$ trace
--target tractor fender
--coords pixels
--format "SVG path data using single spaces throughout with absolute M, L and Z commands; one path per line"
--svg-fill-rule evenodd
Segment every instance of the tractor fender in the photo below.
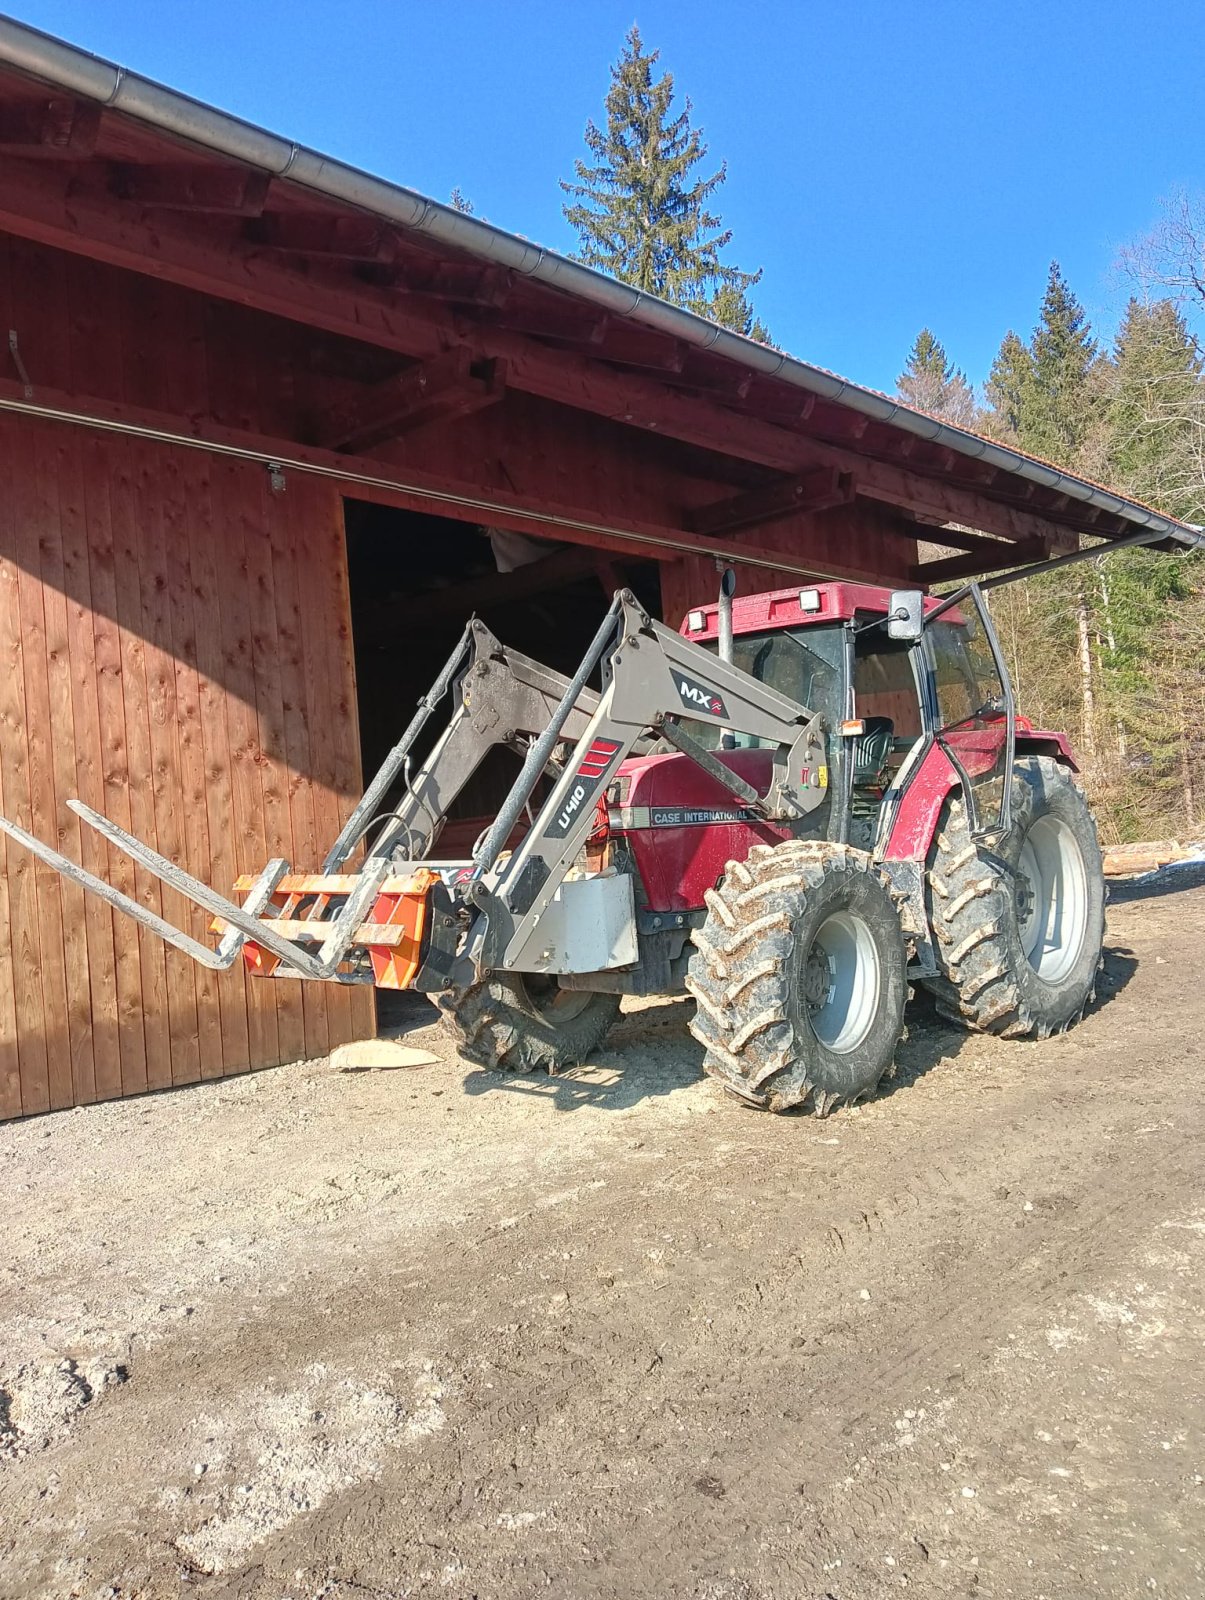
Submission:
M 897 861 L 923 862 L 927 859 L 943 804 L 950 791 L 961 783 L 959 774 L 941 746 L 934 742 L 904 792 L 883 855 L 884 862 Z M 1015 745 L 1015 756 L 1030 755 L 1047 756 L 1077 773 L 1079 768 L 1065 735 L 1047 730 L 1035 730 L 1018 718 Z

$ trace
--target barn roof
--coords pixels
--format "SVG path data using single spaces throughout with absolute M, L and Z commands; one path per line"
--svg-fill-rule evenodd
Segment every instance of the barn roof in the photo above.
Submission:
M 864 386 L 748 339 L 468 214 L 290 141 L 10 19 L 0 18 L 0 65 L 98 108 L 116 125 L 139 125 L 190 147 L 200 160 L 215 158 L 268 176 L 276 192 L 320 197 L 324 203 L 377 219 L 424 252 L 503 276 L 511 302 L 527 314 L 523 332 L 563 350 L 567 346 L 645 383 L 651 378 L 669 385 L 670 398 L 685 392 L 719 400 L 735 428 L 760 424 L 770 433 L 788 429 L 826 449 L 825 461 L 874 469 L 871 493 L 899 504 L 943 542 L 939 530 L 947 522 L 1018 541 L 1010 547 L 966 536 L 949 542 L 968 553 L 918 571 L 929 581 L 1003 567 L 1034 548 L 1011 529 L 1040 521 L 1115 543 L 1158 543 L 1162 548 L 1205 547 L 1203 532 L 1065 469 L 925 414 Z M 941 485 L 958 488 L 962 501 L 943 500 Z

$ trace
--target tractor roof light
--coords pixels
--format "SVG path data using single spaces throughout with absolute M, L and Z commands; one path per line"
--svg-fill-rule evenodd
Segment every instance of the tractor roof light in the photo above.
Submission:
M 688 631 L 692 632 L 700 632 L 705 630 L 706 623 L 705 614 L 702 610 L 692 610 L 688 616 Z
M 806 613 L 817 613 L 823 609 L 823 601 L 820 591 L 815 589 L 800 590 L 799 601 L 801 610 Z

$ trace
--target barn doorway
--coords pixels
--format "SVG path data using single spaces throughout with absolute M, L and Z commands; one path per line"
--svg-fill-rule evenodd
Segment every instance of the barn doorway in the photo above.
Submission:
M 500 640 L 566 674 L 574 673 L 618 586 L 630 586 L 653 615 L 661 615 L 658 564 L 584 547 L 541 541 L 448 518 L 345 499 L 345 526 L 362 766 L 366 783 L 404 732 L 416 708 L 458 640 L 471 613 L 478 615 Z M 483 825 L 493 817 L 518 771 L 518 756 L 498 748 L 456 802 L 435 853 L 444 858 L 467 857 Z M 417 766 L 447 722 L 443 709 L 434 715 L 413 753 Z M 379 1022 L 387 1029 L 397 1009 L 379 994 Z

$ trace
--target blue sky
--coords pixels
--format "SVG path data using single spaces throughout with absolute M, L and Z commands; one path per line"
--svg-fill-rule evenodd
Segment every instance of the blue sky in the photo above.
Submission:
M 1005 330 L 1030 331 L 1051 259 L 1056 257 L 1099 328 L 1109 333 L 1127 289 L 1114 269 L 1118 249 L 1154 222 L 1160 199 L 1176 187 L 1205 188 L 1199 93 L 1205 54 L 1205 8 L 1198 0 L 972 3 L 949 0 L 746 0 L 742 6 L 672 0 L 541 0 L 379 1 L 257 0 L 23 0 L 15 16 L 282 133 L 445 200 L 457 185 L 492 222 L 564 251 L 574 246 L 561 215 L 557 179 L 571 174 L 587 116 L 600 117 L 610 66 L 633 19 L 691 99 L 714 156 L 729 163 L 721 204 L 737 264 L 766 271 L 755 300 L 776 341 L 797 355 L 879 388 L 891 388 L 917 330 L 928 323 L 974 380 L 982 380 Z

